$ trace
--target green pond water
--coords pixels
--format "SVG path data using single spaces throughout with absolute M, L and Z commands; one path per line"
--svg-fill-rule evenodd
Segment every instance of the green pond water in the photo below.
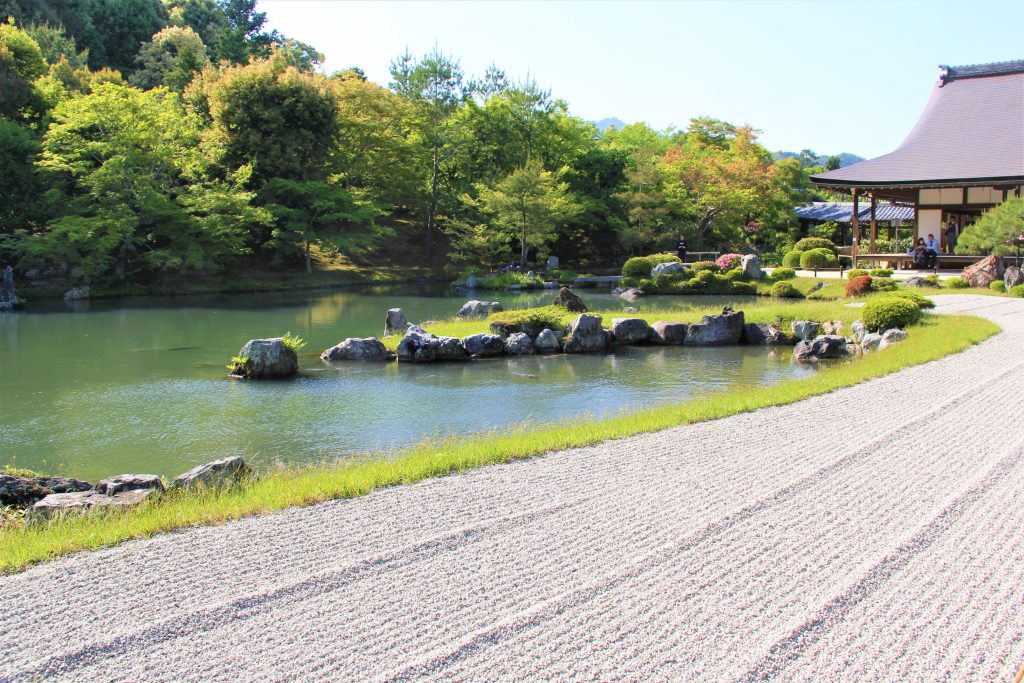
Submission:
M 626 348 L 607 355 L 490 359 L 458 364 L 325 364 L 318 353 L 346 337 L 380 335 L 387 307 L 402 307 L 411 322 L 452 316 L 467 297 L 407 288 L 99 301 L 72 307 L 59 301 L 0 316 L 0 463 L 91 479 L 123 472 L 145 472 L 171 476 L 213 459 L 238 454 L 257 466 L 337 460 L 351 454 L 397 447 L 439 435 L 468 434 L 529 420 L 544 421 L 583 414 L 605 414 L 646 405 L 682 401 L 716 388 L 735 385 L 758 387 L 814 371 L 792 363 L 790 351 L 750 347 L 717 348 Z M 227 379 L 224 364 L 249 338 L 275 336 L 289 330 L 309 342 L 300 354 L 301 377 L 293 381 L 250 382 Z M 646 311 L 681 306 L 729 303 L 742 310 L 742 301 L 708 297 L 649 297 L 639 304 Z M 517 294 L 502 292 L 494 295 L 509 309 L 550 302 L 552 292 Z M 629 305 L 609 294 L 582 292 L 590 308 L 612 310 Z

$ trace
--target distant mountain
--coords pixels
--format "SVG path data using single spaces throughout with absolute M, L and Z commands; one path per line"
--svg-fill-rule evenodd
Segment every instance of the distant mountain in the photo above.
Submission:
M 862 157 L 851 153 L 844 152 L 838 154 L 840 162 L 840 168 L 842 168 L 866 160 Z M 773 153 L 773 158 L 777 160 L 789 158 L 799 157 L 801 153 L 785 151 L 777 151 Z M 816 165 L 824 166 L 828 158 L 833 155 L 825 154 L 820 154 L 816 156 Z
M 609 117 L 593 123 L 602 134 L 609 128 L 614 126 L 616 129 L 620 130 L 628 124 L 619 119 L 614 117 Z

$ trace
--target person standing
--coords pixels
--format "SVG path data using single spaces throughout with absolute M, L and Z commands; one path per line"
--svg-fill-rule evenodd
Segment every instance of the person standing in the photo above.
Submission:
M 677 256 L 679 257 L 680 261 L 685 263 L 688 247 L 686 240 L 685 235 L 679 233 L 679 238 L 677 244 Z
M 958 237 L 958 231 L 955 219 L 951 219 L 945 232 L 945 241 L 946 253 L 952 255 L 954 252 Z
M 934 269 L 937 264 L 937 260 L 939 253 L 940 246 L 933 234 L 929 233 L 925 242 L 925 269 Z

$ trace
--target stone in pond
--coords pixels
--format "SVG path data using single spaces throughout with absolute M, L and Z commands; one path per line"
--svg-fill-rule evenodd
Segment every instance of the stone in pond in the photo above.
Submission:
M 754 345 L 793 345 L 793 340 L 772 323 L 752 323 L 746 325 L 745 336 L 747 343 Z
M 630 302 L 635 302 L 641 298 L 644 294 L 644 292 L 637 288 L 629 288 L 622 291 L 617 295 L 623 299 Z
M 735 344 L 739 343 L 744 331 L 744 316 L 742 312 L 737 312 L 725 307 L 720 315 L 703 316 L 700 322 L 689 325 L 684 345 L 689 346 L 715 346 Z
M 543 329 L 534 341 L 534 347 L 539 352 L 558 352 L 561 348 L 561 343 L 557 334 L 550 329 Z
M 387 310 L 384 334 L 385 337 L 398 334 L 404 334 L 409 325 L 405 316 L 401 308 L 392 308 Z
M 529 355 L 534 353 L 534 345 L 530 338 L 527 334 L 518 332 L 510 335 L 505 342 L 505 352 L 509 355 Z
M 652 325 L 649 339 L 653 343 L 663 345 L 684 345 L 689 325 L 687 323 L 679 322 L 658 321 Z
M 296 375 L 298 371 L 298 359 L 295 351 L 285 345 L 282 338 L 252 339 L 243 346 L 238 355 L 249 359 L 241 373 L 245 377 L 254 379 L 269 378 L 287 378 Z
M 254 471 L 241 457 L 233 456 L 216 460 L 196 467 L 176 477 L 171 485 L 174 489 L 201 486 L 226 486 L 234 484 L 244 479 L 255 477 Z
M 481 334 L 470 335 L 462 338 L 462 344 L 468 354 L 475 356 L 484 357 L 498 356 L 504 354 L 504 342 L 501 336 L 495 334 L 479 333 Z
M 639 318 L 613 318 L 612 323 L 612 331 L 616 342 L 623 345 L 632 345 L 645 344 L 648 342 L 651 331 L 650 325 L 644 320 Z
M 486 317 L 495 312 L 499 312 L 503 310 L 501 303 L 496 301 L 491 302 L 476 300 L 470 300 L 462 306 L 456 315 L 463 318 Z
M 604 352 L 608 347 L 608 339 L 601 325 L 601 317 L 584 314 L 580 314 L 570 326 L 570 336 L 564 347 L 565 353 L 583 353 Z
M 560 288 L 553 301 L 553 305 L 561 306 L 572 312 L 582 313 L 587 311 L 587 307 L 579 296 L 566 287 Z
M 394 356 L 389 352 L 381 341 L 374 337 L 367 338 L 348 338 L 323 352 L 320 357 L 325 361 L 358 361 L 381 362 L 391 360 Z

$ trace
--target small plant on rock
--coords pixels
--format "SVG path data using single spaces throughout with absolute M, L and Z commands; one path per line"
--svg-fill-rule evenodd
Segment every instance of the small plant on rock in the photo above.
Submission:
M 233 356 L 226 367 L 231 375 L 241 376 L 245 376 L 248 370 L 250 358 L 246 356 Z
M 296 352 L 305 346 L 306 342 L 300 337 L 293 335 L 289 332 L 285 332 L 282 336 L 282 342 L 286 348 Z

